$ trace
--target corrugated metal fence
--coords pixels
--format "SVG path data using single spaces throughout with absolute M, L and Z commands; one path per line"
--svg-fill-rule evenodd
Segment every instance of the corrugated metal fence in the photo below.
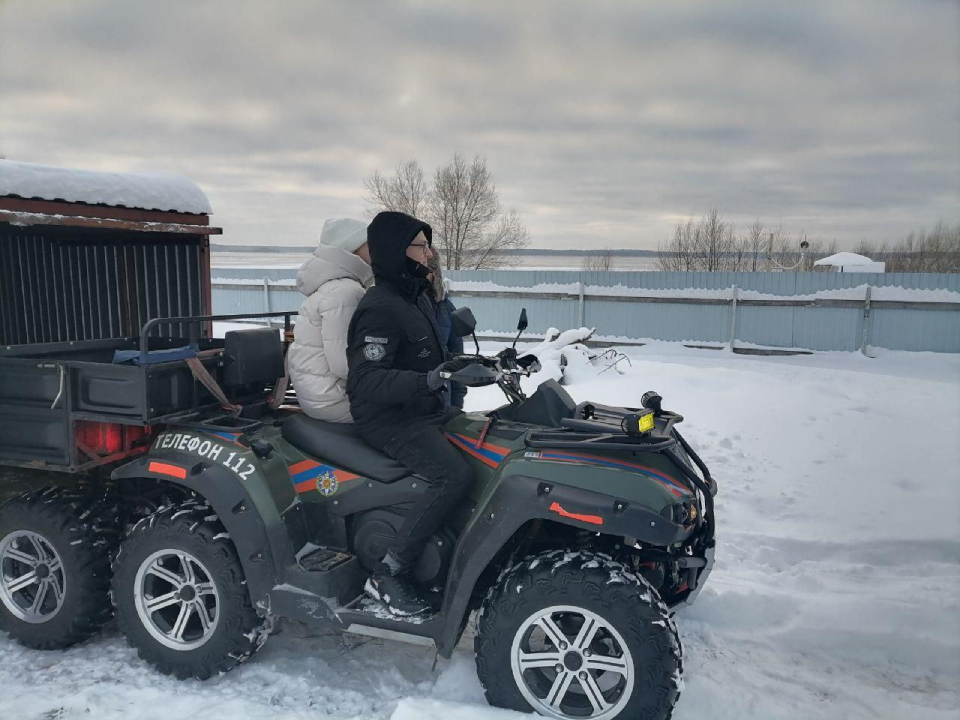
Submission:
M 0 313 L 0 345 L 59 342 L 137 336 L 142 326 L 151 318 L 201 315 L 204 304 L 199 270 L 200 238 L 194 235 L 124 231 L 83 231 L 54 227 L 21 227 L 14 225 L 0 225 L 0 307 L 7 309 Z
M 817 350 L 857 350 L 867 346 L 918 351 L 960 352 L 960 303 L 877 290 L 881 288 L 960 291 L 960 274 L 729 273 L 528 271 L 449 271 L 446 276 L 455 283 L 454 303 L 471 306 L 481 330 L 488 334 L 510 334 L 522 307 L 527 309 L 530 333 L 544 333 L 548 328 L 595 327 L 597 338 L 642 340 L 646 339 Z M 217 313 L 263 312 L 296 309 L 303 299 L 293 286 L 296 270 L 214 269 L 213 306 Z M 854 289 L 867 285 L 871 291 Z

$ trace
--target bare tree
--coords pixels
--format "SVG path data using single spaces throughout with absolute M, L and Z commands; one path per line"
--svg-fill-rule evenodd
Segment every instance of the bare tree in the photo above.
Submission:
M 925 229 L 911 232 L 903 239 L 895 243 L 882 255 L 871 245 L 869 249 L 875 253 L 874 259 L 885 261 L 889 272 L 960 272 L 960 223 L 952 226 L 945 224 L 941 219 L 929 232 Z
M 437 169 L 434 176 L 434 190 L 429 211 L 431 224 L 434 231 L 434 242 L 438 244 L 447 259 L 448 267 L 456 269 L 470 268 L 478 255 L 482 254 L 485 234 L 500 213 L 500 204 L 484 158 L 477 156 L 469 163 L 457 153 L 450 163 Z
M 853 251 L 854 253 L 875 259 L 879 256 L 886 253 L 886 243 L 877 244 L 869 239 L 863 238 L 858 242 Z
M 401 163 L 392 177 L 386 177 L 377 170 L 363 182 L 368 194 L 365 199 L 372 214 L 385 210 L 403 212 L 415 217 L 422 217 L 426 212 L 430 199 L 430 190 L 425 182 L 423 171 L 417 160 L 413 159 Z
M 580 266 L 582 271 L 610 271 L 614 265 L 613 254 L 611 248 L 601 248 L 603 249 L 594 250 L 585 255 Z
M 766 235 L 764 224 L 757 218 L 748 228 L 745 235 L 741 236 L 741 242 L 744 246 L 745 254 L 745 259 L 744 270 L 756 272 L 763 269 L 764 246 Z
M 838 244 L 835 239 L 825 244 L 821 238 L 816 238 L 809 241 L 810 244 L 806 254 L 807 258 L 806 266 L 806 270 L 814 272 L 830 270 L 829 267 L 815 265 L 816 261 L 835 254 L 840 250 Z
M 744 236 L 732 238 L 731 249 L 727 255 L 725 264 L 725 269 L 734 272 L 750 271 L 750 255 L 749 242 Z
M 673 238 L 664 245 L 658 246 L 658 268 L 663 271 L 692 271 L 700 269 L 694 252 L 697 241 L 699 226 L 695 224 L 692 217 L 685 221 L 680 221 L 675 228 Z
M 366 199 L 372 211 L 397 210 L 427 220 L 433 228 L 433 242 L 446 260 L 446 267 L 452 269 L 491 269 L 505 264 L 503 251 L 524 247 L 529 239 L 529 234 L 518 212 L 512 209 L 504 213 L 484 157 L 477 155 L 470 163 L 457 153 L 450 162 L 438 168 L 434 174 L 432 188 L 426 185 L 422 169 L 416 159 L 400 164 L 394 177 L 385 177 L 377 171 L 363 183 L 369 193 Z
M 687 271 L 717 271 L 727 269 L 731 264 L 731 255 L 736 251 L 732 225 L 724 221 L 717 210 L 713 210 L 695 223 L 692 217 L 685 222 L 679 222 L 675 228 L 673 238 L 665 245 L 660 245 L 658 263 L 660 270 Z M 742 259 L 742 250 L 738 253 Z
M 727 270 L 760 271 L 766 269 L 768 254 L 771 267 L 777 269 L 795 269 L 799 271 L 829 271 L 813 264 L 817 260 L 837 253 L 840 247 L 835 239 L 826 242 L 823 238 L 809 236 L 804 230 L 792 235 L 779 225 L 772 233 L 760 220 L 755 220 L 744 234 L 734 238 L 732 225 L 723 220 L 715 209 L 698 221 L 692 218 L 676 225 L 672 239 L 659 245 L 658 268 L 665 271 L 704 271 Z M 960 272 L 960 222 L 950 226 L 941 220 L 929 231 L 923 229 L 911 232 L 903 238 L 891 244 L 862 238 L 852 251 L 878 261 L 886 262 L 886 272 Z M 801 242 L 808 242 L 801 264 Z
M 726 262 L 726 254 L 730 252 L 733 244 L 732 233 L 732 226 L 722 219 L 717 209 L 713 208 L 708 215 L 701 218 L 695 237 L 694 253 L 696 254 L 700 268 L 705 271 L 712 272 L 723 270 Z
M 529 242 L 529 234 L 518 212 L 512 208 L 508 212 L 499 216 L 492 229 L 484 234 L 481 246 L 475 250 L 465 254 L 463 261 L 468 269 L 492 269 L 502 266 L 505 262 L 504 250 L 520 249 Z

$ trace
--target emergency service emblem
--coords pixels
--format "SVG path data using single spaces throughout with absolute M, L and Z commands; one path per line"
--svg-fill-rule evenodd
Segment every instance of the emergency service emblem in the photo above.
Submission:
M 334 494 L 338 490 L 339 483 L 335 476 L 328 472 L 319 476 L 316 481 L 317 489 L 323 496 L 328 497 Z
M 373 362 L 381 360 L 385 354 L 385 350 L 382 344 L 374 343 L 369 343 L 364 346 L 363 352 L 366 359 Z

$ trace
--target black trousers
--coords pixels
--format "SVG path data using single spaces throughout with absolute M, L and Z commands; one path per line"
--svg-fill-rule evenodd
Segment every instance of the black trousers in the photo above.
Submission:
M 447 415 L 425 420 L 417 420 L 414 425 L 395 436 L 381 446 L 384 451 L 428 481 L 429 488 L 418 504 L 409 511 L 395 539 L 388 552 L 401 567 L 400 573 L 415 565 L 431 536 L 466 494 L 473 480 L 473 472 L 458 450 L 446 439 L 442 427 L 450 416 L 449 411 Z

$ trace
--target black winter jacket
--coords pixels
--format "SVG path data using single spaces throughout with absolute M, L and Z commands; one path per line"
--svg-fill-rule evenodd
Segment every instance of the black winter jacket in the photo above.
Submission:
M 354 421 L 365 438 L 377 446 L 416 428 L 420 421 L 442 414 L 443 403 L 439 393 L 429 391 L 426 374 L 447 359 L 432 308 L 424 293 L 427 281 L 410 275 L 405 250 L 420 231 L 429 239 L 433 236 L 430 226 L 403 213 L 385 212 L 376 216 L 368 228 L 368 244 L 376 284 L 366 292 L 353 316 L 348 329 L 348 367 L 347 392 Z

